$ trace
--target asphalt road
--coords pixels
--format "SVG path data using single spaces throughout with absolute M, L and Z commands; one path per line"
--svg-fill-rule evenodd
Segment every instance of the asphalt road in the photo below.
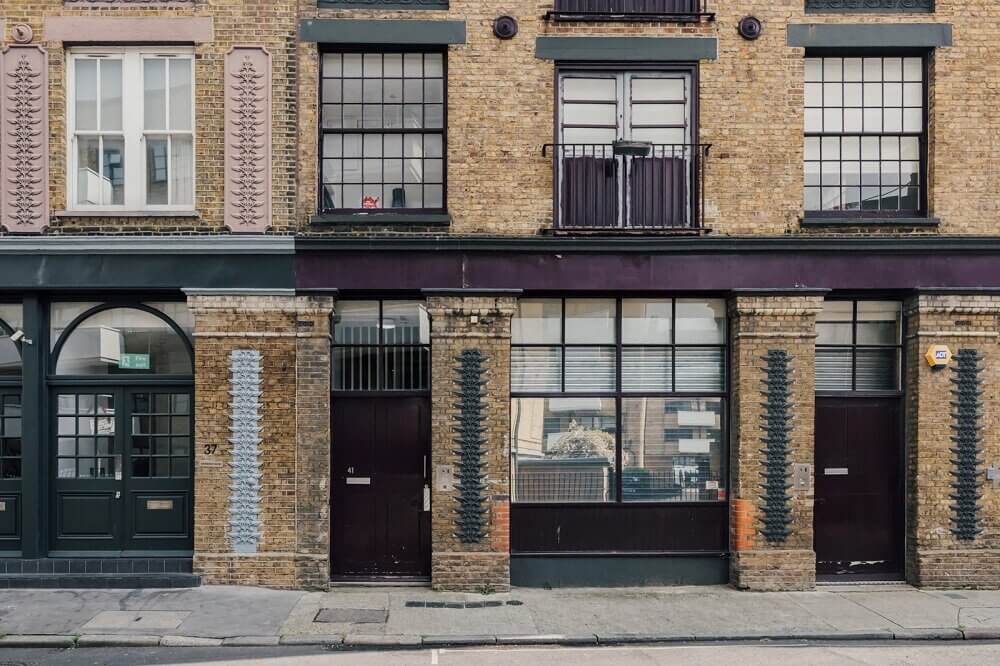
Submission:
M 792 663 L 816 666 L 851 664 L 893 665 L 906 664 L 939 666 L 945 662 L 949 666 L 993 664 L 1000 663 L 1000 643 L 974 642 L 895 642 L 882 643 L 854 643 L 745 645 L 733 644 L 720 645 L 706 644 L 583 648 L 488 648 L 397 651 L 332 651 L 309 647 L 239 648 L 89 648 L 69 650 L 0 649 L 0 666 L 125 666 L 174 664 L 178 665 L 245 666 L 249 664 L 265 666 L 395 666 L 428 665 L 455 666 L 469 664 L 476 666 L 498 666 L 536 664 L 559 666 L 582 666 L 674 664 L 703 664 L 709 666 L 747 666 Z

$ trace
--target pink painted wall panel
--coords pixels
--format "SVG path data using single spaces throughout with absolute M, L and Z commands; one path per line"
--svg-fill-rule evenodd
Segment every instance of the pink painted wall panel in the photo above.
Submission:
M 234 232 L 257 233 L 266 231 L 271 221 L 271 56 L 263 47 L 241 46 L 232 49 L 226 56 L 225 73 L 225 218 L 227 226 Z
M 2 105 L 0 116 L 0 224 L 10 233 L 39 233 L 47 226 L 49 215 L 48 192 L 48 107 L 47 54 L 41 47 L 28 45 L 11 45 L 0 56 L 0 101 Z

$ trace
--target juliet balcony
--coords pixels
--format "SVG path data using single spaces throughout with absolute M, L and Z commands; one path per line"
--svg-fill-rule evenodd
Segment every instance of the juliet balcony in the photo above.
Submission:
M 710 144 L 657 144 L 635 141 L 618 141 L 611 144 L 546 144 L 542 154 L 553 159 L 554 206 L 555 230 L 580 231 L 696 231 L 703 228 L 705 162 L 709 154 Z

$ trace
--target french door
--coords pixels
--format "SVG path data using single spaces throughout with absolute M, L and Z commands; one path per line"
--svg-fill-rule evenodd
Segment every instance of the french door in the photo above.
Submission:
M 692 75 L 687 72 L 603 72 L 569 71 L 561 74 L 559 83 L 560 109 L 558 176 L 560 188 L 560 225 L 568 227 L 625 227 L 636 228 L 689 226 L 691 222 L 690 194 L 695 154 L 692 132 Z M 629 141 L 644 145 L 628 146 Z
M 90 387 L 57 388 L 52 391 L 51 462 L 52 476 L 52 551 L 71 553 L 99 551 L 102 555 L 156 553 L 187 553 L 192 549 L 193 497 L 193 397 L 190 387 L 110 387 L 97 385 Z

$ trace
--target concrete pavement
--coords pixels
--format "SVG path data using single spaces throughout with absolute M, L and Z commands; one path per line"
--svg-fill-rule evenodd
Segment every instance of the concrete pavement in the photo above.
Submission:
M 1000 591 L 924 591 L 902 585 L 882 586 L 829 586 L 810 593 L 745 593 L 725 587 L 619 588 L 549 590 L 518 588 L 509 593 L 485 595 L 434 592 L 424 588 L 336 588 L 328 592 L 280 591 L 246 587 L 209 586 L 185 589 L 143 590 L 10 590 L 0 593 L 0 647 L 121 646 L 203 647 L 336 646 L 342 648 L 402 648 L 471 645 L 593 645 L 732 640 L 943 640 L 1000 639 Z

